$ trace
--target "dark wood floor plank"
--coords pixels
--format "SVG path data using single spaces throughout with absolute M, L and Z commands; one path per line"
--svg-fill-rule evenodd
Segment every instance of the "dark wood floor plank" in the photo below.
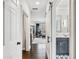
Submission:
M 25 52 L 23 52 L 23 59 L 47 59 L 46 56 L 46 48 L 45 44 L 32 44 L 32 49 L 31 53 Z

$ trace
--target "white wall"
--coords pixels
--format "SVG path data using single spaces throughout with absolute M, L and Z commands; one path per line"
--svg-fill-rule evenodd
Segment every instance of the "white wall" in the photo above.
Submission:
M 70 7 L 70 22 L 71 20 L 70 27 L 70 51 L 69 49 L 70 53 L 70 59 L 76 59 L 76 23 L 75 25 L 76 21 L 76 14 L 75 16 L 76 12 L 76 9 L 75 4 L 76 6 L 76 1 L 74 0 L 70 0 L 71 4 L 70 5 L 71 9 Z
M 22 6 L 22 12 L 23 10 L 28 17 L 27 21 L 26 19 L 27 24 L 25 25 L 27 25 L 26 28 L 27 28 L 26 33 L 26 51 L 30 51 L 30 10 L 26 2 L 27 1 L 22 0 L 20 1 Z M 22 14 L 22 16 L 23 16 L 23 15 Z
M 24 13 L 23 16 L 23 36 L 22 45 L 22 49 L 25 50 L 26 48 L 26 40 L 27 36 L 26 38 L 26 32 L 27 28 L 25 27 L 27 27 L 26 23 L 27 25 L 26 20 L 27 22 L 28 18 Z

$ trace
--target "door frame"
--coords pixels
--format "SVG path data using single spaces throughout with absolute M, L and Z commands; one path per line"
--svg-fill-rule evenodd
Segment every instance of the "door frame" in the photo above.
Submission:
M 28 21 L 28 16 L 24 10 L 22 8 L 22 22 L 23 30 L 23 34 L 22 45 L 23 45 L 24 33 L 24 21 L 26 21 L 24 18 L 24 16 L 26 16 Z M 25 51 L 27 50 L 26 45 L 26 43 L 25 44 L 25 48 L 26 49 L 21 49 Z M 24 40 L 26 41 L 26 39 Z M 21 47 L 23 48 L 23 46 Z M 26 35 L 25 36 L 26 38 Z
M 69 18 L 71 23 L 70 24 L 70 28 L 71 26 L 70 31 L 70 50 L 69 48 L 70 54 L 70 59 L 76 59 L 76 0 L 69 0 L 70 6 L 69 5 L 70 10 L 69 8 L 69 12 L 70 16 L 69 14 L 70 18 Z
M 70 39 L 69 39 L 69 59 L 76 59 L 76 0 L 69 0 L 69 19 L 71 20 L 69 21 L 69 26 L 71 27 L 69 31 L 70 33 L 69 33 L 69 37 Z M 52 39 L 56 39 L 56 38 L 53 32 L 55 32 L 56 29 L 53 29 L 53 28 L 55 28 L 55 25 L 54 25 L 54 27 L 53 27 L 53 24 L 56 24 L 54 23 L 55 21 L 53 20 L 53 23 L 52 23 L 52 17 L 54 18 L 55 15 L 50 14 L 53 16 L 51 17 L 51 24 L 52 26 L 51 27 L 53 27 L 53 28 L 51 28 L 51 30 L 53 29 L 53 31 L 51 31 L 53 33 L 51 34 L 52 37 L 51 37 L 51 41 L 54 42 L 53 46 L 50 47 L 53 49 L 51 50 L 52 53 L 51 52 L 52 56 L 51 56 L 52 59 L 56 59 L 56 46 L 54 46 L 56 44 L 56 40 L 54 40 L 52 41 Z M 52 13 L 55 13 L 54 7 L 52 7 L 54 11 L 52 11 Z M 58 2 L 58 1 L 57 1 Z M 52 44 L 52 43 L 51 43 Z M 53 48 L 52 47 L 53 47 Z M 53 53 L 53 54 L 52 54 Z

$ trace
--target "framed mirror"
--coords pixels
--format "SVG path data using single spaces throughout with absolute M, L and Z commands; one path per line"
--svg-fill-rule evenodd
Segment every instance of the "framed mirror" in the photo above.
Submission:
M 68 16 L 66 15 L 67 16 L 63 16 L 62 19 L 62 31 L 63 33 L 67 33 L 68 31 L 68 30 L 69 26 L 68 28 L 69 22 L 68 24 L 69 20 L 68 22 Z
M 56 16 L 56 32 L 61 32 L 61 16 Z

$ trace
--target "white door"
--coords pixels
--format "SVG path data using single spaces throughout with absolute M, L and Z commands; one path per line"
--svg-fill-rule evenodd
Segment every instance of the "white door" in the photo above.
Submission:
M 17 13 L 17 8 L 18 10 L 16 0 L 5 0 L 4 3 L 4 49 L 3 47 L 4 51 L 4 59 L 22 59 L 22 52 L 21 39 L 20 35 L 21 33 L 19 32 L 22 32 L 18 29 L 20 29 L 18 20 L 17 16 L 19 16 Z M 20 20 L 20 19 L 19 18 L 19 20 Z
M 55 27 L 56 29 L 55 24 L 55 9 L 52 4 L 52 1 L 49 5 L 47 12 L 46 19 L 46 33 L 47 45 L 47 55 L 48 59 L 56 59 L 55 55 L 56 57 L 56 41 L 55 38 L 56 40 L 55 33 L 56 35 L 55 31 L 56 33 Z
M 46 40 L 47 42 L 46 47 L 47 55 L 48 59 L 51 59 L 51 10 L 48 10 L 46 17 Z

